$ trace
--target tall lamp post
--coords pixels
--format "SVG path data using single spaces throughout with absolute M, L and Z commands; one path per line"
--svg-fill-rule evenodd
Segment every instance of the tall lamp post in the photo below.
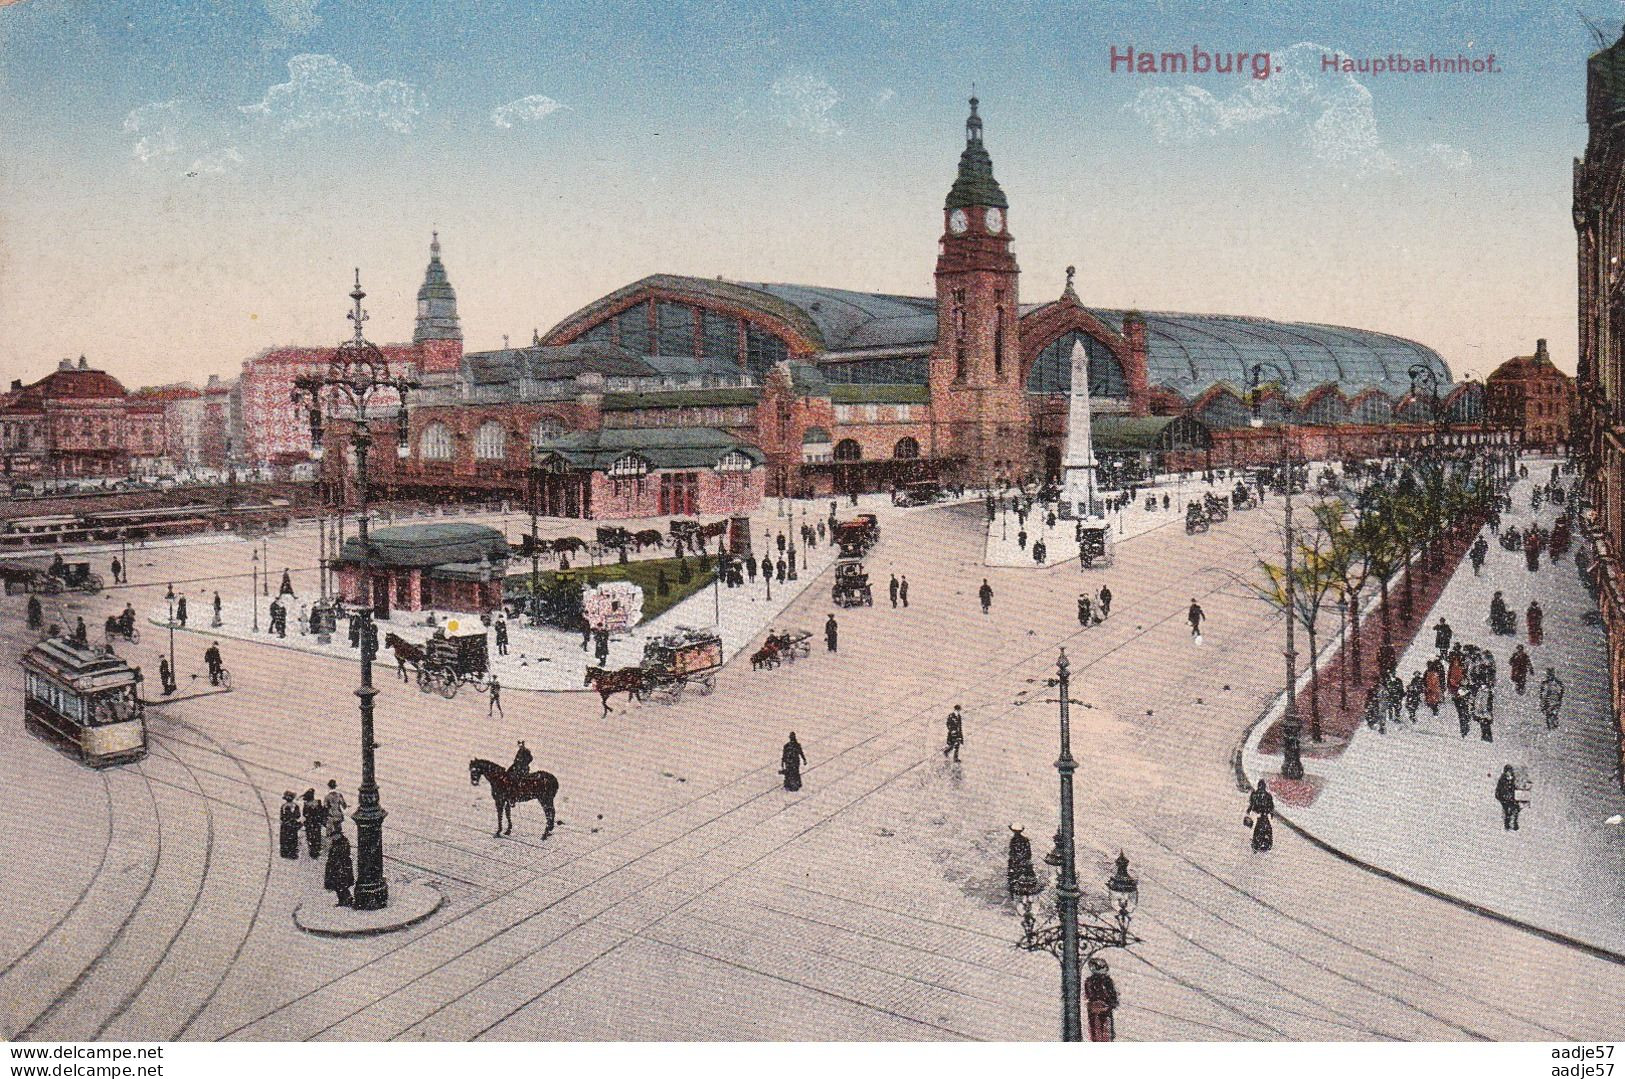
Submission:
M 1298 712 L 1296 694 L 1295 605 L 1293 509 L 1293 495 L 1295 484 L 1295 464 L 1290 451 L 1289 426 L 1284 420 L 1280 426 L 1280 459 L 1285 497 L 1284 506 L 1284 607 L 1286 630 L 1286 703 L 1281 725 L 1283 759 L 1281 775 L 1290 780 L 1302 780 L 1304 773 L 1301 757 L 1302 722 Z M 1252 412 L 1249 424 L 1254 428 L 1262 428 L 1258 387 L 1263 368 L 1269 366 L 1284 383 L 1284 373 L 1273 364 L 1261 363 L 1252 365 L 1250 384 Z
M 529 606 L 532 626 L 540 625 L 539 575 L 539 539 L 538 528 L 542 479 L 540 463 L 543 455 L 541 448 L 532 446 L 528 476 L 530 485 L 529 512 L 530 531 L 529 535 L 531 563 L 530 596 Z
M 1056 868 L 1056 921 L 1040 927 L 1033 909 L 1034 901 L 1041 888 L 1034 877 L 1017 897 L 1022 909 L 1023 936 L 1018 946 L 1027 951 L 1047 951 L 1057 956 L 1061 965 L 1062 1041 L 1083 1041 L 1081 960 L 1107 948 L 1126 948 L 1141 941 L 1128 930 L 1138 897 L 1137 882 L 1129 872 L 1127 857 L 1120 852 L 1111 878 L 1106 883 L 1111 909 L 1106 917 L 1091 911 L 1086 920 L 1080 920 L 1080 890 L 1076 864 L 1073 774 L 1078 766 L 1070 751 L 1069 663 L 1063 648 L 1057 661 L 1057 677 L 1049 683 L 1057 689 L 1060 714 L 1060 754 L 1055 763 L 1060 785 L 1060 818 L 1055 847 L 1045 861 Z
M 375 774 L 374 703 L 377 692 L 372 683 L 372 662 L 378 636 L 373 620 L 370 567 L 368 453 L 373 441 L 370 424 L 371 412 L 389 394 L 397 398 L 397 454 L 404 458 L 409 452 L 406 396 L 416 383 L 391 373 L 386 355 L 364 337 L 362 325 L 367 318 L 357 269 L 350 318 L 354 335 L 335 350 L 324 373 L 301 376 L 295 379 L 294 404 L 308 408 L 313 459 L 319 461 L 323 454 L 323 427 L 326 411 L 353 416 L 350 438 L 356 461 L 358 506 L 357 511 L 359 553 L 357 610 L 351 616 L 363 619 L 360 636 L 361 669 L 360 686 L 355 692 L 359 702 L 362 769 L 355 820 L 357 836 L 357 879 L 354 894 L 355 910 L 377 910 L 388 906 L 388 885 L 383 873 L 383 822 L 385 818 Z

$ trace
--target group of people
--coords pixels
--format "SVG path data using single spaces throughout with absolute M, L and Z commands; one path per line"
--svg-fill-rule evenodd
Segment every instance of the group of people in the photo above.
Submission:
M 279 820 L 279 853 L 283 859 L 299 860 L 302 832 L 310 860 L 322 857 L 324 840 L 327 848 L 324 882 L 325 889 L 336 893 L 338 906 L 350 906 L 353 902 L 352 892 L 355 882 L 355 869 L 350 843 L 344 832 L 343 823 L 347 803 L 335 780 L 329 779 L 327 794 L 319 801 L 314 788 L 308 789 L 297 802 L 292 790 L 284 793 Z

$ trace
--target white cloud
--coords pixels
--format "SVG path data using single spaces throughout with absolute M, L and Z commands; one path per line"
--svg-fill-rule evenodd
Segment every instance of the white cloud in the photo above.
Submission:
M 137 136 L 132 146 L 132 156 L 144 164 L 173 157 L 182 150 L 179 132 L 182 123 L 181 102 L 178 98 L 166 101 L 146 104 L 133 109 L 125 118 L 122 125 L 122 133 Z
M 326 54 L 299 54 L 288 60 L 289 81 L 269 87 L 260 103 L 238 107 L 244 114 L 276 122 L 285 133 L 330 124 L 377 124 L 399 133 L 411 133 L 416 118 L 423 112 L 420 95 L 413 86 L 390 78 L 370 84 L 357 79 L 349 66 Z
M 873 103 L 875 107 L 884 107 L 896 98 L 896 91 L 887 86 L 873 96 Z
M 569 107 L 545 95 L 533 94 L 495 107 L 491 113 L 491 121 L 495 126 L 503 128 L 512 128 L 515 124 L 541 120 L 560 110 L 565 110 Z
M 841 99 L 833 87 L 821 76 L 807 72 L 785 72 L 771 86 L 771 112 L 790 129 L 821 136 L 838 136 L 844 133 L 842 126 L 831 113 Z
M 1281 127 L 1294 132 L 1314 158 L 1359 173 L 1396 171 L 1401 165 L 1384 145 L 1377 125 L 1371 92 L 1352 74 L 1321 72 L 1320 59 L 1333 51 L 1312 43 L 1299 43 L 1274 56 L 1274 69 L 1268 79 L 1246 78 L 1240 87 L 1221 97 L 1195 85 L 1146 87 L 1125 107 L 1142 118 L 1163 142 L 1195 141 L 1232 131 L 1261 126 Z
M 315 10 L 321 0 L 265 0 L 265 7 L 268 14 L 281 30 L 292 35 L 306 35 L 323 21 Z
M 245 161 L 238 147 L 230 142 L 225 131 L 199 117 L 195 109 L 179 98 L 140 106 L 129 112 L 122 123 L 121 132 L 133 138 L 131 154 L 137 161 L 155 168 L 174 168 L 182 175 L 189 176 L 222 174 Z M 187 161 L 191 163 L 183 167 L 178 163 Z
M 1468 151 L 1447 143 L 1435 142 L 1421 147 L 1419 152 L 1446 169 L 1461 171 L 1470 168 L 1473 162 L 1473 157 Z

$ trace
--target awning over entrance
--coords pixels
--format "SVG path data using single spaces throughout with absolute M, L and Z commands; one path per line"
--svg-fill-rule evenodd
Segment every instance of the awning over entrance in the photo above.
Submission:
M 1210 428 L 1192 417 L 1182 415 L 1174 417 L 1157 416 L 1143 417 L 1102 416 L 1095 418 L 1092 427 L 1094 447 L 1099 452 L 1117 452 L 1132 451 L 1156 453 L 1212 449 L 1214 443 Z

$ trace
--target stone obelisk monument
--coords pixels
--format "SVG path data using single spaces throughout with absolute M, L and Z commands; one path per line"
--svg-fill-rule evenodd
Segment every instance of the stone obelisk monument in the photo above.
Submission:
M 1071 357 L 1071 374 L 1067 448 L 1064 456 L 1061 499 L 1063 516 L 1081 520 L 1100 520 L 1100 505 L 1096 489 L 1096 461 L 1092 446 L 1092 423 L 1089 396 L 1088 356 L 1081 342 L 1075 342 Z

